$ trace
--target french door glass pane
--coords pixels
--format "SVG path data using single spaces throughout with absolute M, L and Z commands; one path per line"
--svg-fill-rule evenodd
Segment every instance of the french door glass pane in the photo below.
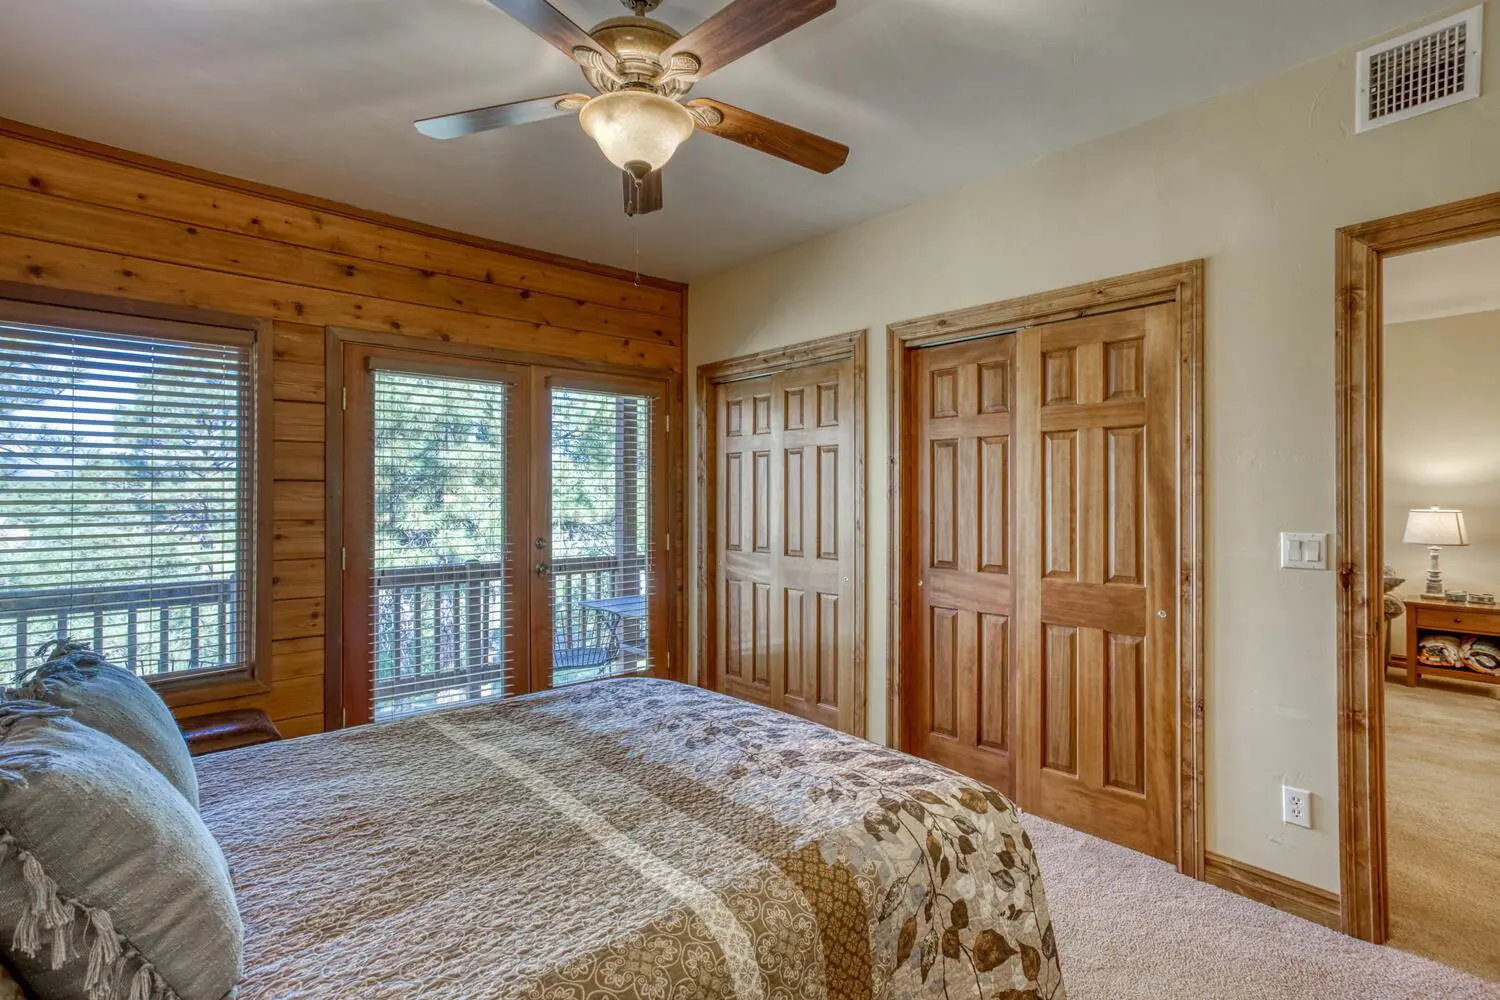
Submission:
M 374 513 L 372 559 L 371 629 L 374 657 L 373 718 L 381 720 L 439 707 L 514 693 L 519 685 L 507 638 L 512 629 L 511 566 L 507 530 L 509 387 L 504 383 L 381 370 L 374 371 Z
M 553 680 L 555 686 L 650 669 L 648 613 L 654 554 L 650 542 L 651 397 L 555 387 L 551 391 L 551 505 Z

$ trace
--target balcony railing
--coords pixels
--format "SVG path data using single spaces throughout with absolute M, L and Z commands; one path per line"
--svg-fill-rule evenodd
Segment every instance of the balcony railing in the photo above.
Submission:
M 8 681 L 33 662 L 37 648 L 62 636 L 90 644 L 116 663 L 146 675 L 230 666 L 237 660 L 237 580 L 230 578 L 165 584 L 0 590 L 0 680 Z M 471 563 L 452 566 L 421 566 L 382 571 L 376 575 L 373 609 L 376 691 L 389 693 L 385 716 L 441 703 L 505 694 L 506 638 L 511 597 L 501 563 Z M 588 605 L 644 594 L 644 573 L 637 565 L 607 557 L 557 560 L 552 565 L 553 623 L 553 684 L 563 684 L 637 670 L 645 662 L 647 643 L 644 615 L 612 613 Z
M 233 664 L 240 654 L 235 641 L 240 630 L 236 617 L 238 581 L 233 577 L 163 583 L 43 588 L 12 588 L 0 590 L 0 677 L 8 681 L 31 664 L 38 647 L 66 636 L 104 651 L 113 662 L 144 675 L 201 670 Z

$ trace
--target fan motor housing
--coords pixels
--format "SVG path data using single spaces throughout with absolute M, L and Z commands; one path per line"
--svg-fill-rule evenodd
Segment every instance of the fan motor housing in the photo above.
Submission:
M 616 56 L 621 83 L 616 83 L 584 66 L 584 74 L 591 86 L 601 92 L 617 89 L 622 84 L 645 84 L 657 89 L 656 85 L 666 73 L 661 55 L 682 36 L 667 24 L 644 16 L 626 16 L 608 19 L 593 28 L 588 35 Z M 678 86 L 674 91 L 685 92 L 688 87 Z

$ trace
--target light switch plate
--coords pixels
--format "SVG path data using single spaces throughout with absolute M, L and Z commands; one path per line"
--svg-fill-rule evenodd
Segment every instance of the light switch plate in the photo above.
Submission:
M 1313 533 L 1283 532 L 1280 537 L 1281 569 L 1328 570 L 1329 544 L 1329 537 L 1327 533 Z

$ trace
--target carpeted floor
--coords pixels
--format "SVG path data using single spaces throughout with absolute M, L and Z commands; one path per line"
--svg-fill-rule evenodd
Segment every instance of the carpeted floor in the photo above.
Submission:
M 1394 948 L 1370 945 L 1178 874 L 1171 865 L 1029 815 L 1024 821 L 1037 850 L 1056 931 L 1064 976 L 1071 1000 L 1479 1000 L 1500 1000 L 1500 986 Z
M 1386 686 L 1387 840 L 1392 945 L 1500 981 L 1500 687 L 1425 679 L 1414 689 L 1391 677 Z

